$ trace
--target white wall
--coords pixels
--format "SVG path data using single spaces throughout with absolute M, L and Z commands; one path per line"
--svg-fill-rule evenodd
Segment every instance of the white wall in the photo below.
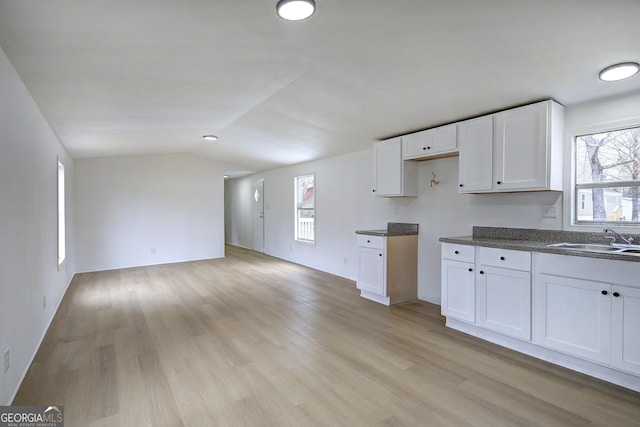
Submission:
M 418 223 L 420 227 L 419 246 L 419 298 L 436 303 L 440 302 L 440 246 L 438 239 L 443 236 L 470 235 L 473 225 L 555 229 L 561 229 L 562 195 L 556 192 L 476 195 L 458 194 L 458 157 L 421 162 L 419 169 L 419 196 L 415 198 L 376 198 L 371 194 L 372 180 L 373 149 L 265 172 L 228 181 L 225 186 L 229 203 L 225 208 L 227 213 L 227 242 L 250 248 L 250 203 L 245 205 L 237 201 L 250 200 L 251 182 L 264 177 L 265 187 L 265 253 L 355 280 L 357 276 L 357 252 L 355 230 L 385 228 L 388 221 Z M 293 177 L 307 173 L 316 173 L 316 228 L 317 242 L 315 247 L 294 243 L 294 223 Z M 552 219 L 542 218 L 542 208 L 546 205 L 556 205 L 559 217 Z M 436 173 L 439 185 L 431 188 L 432 171 Z M 399 209 L 399 214 L 395 215 L 395 204 Z
M 75 271 L 74 257 L 73 200 L 72 190 L 74 163 L 67 155 L 4 53 L 0 50 L 0 179 L 0 296 L 0 405 L 10 404 L 36 352 Z M 58 272 L 57 266 L 57 157 L 66 165 L 67 261 Z M 3 353 L 10 349 L 11 367 L 5 375 L 3 368 Z M 43 297 L 47 299 L 47 306 L 43 309 Z
M 224 257 L 224 208 L 223 167 L 216 162 L 187 155 L 152 156 L 76 159 L 75 190 L 76 196 L 77 270 L 83 272 L 203 259 Z

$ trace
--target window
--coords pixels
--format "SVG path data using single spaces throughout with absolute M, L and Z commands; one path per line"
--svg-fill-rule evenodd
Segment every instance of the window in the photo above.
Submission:
M 295 240 L 310 243 L 315 243 L 315 185 L 314 187 L 315 175 L 306 175 L 295 177 L 295 204 L 296 208 L 295 215 Z
M 57 186 L 58 194 L 58 268 L 63 263 L 66 257 L 66 240 L 65 217 L 65 171 L 63 163 L 58 160 L 58 188 Z
M 614 223 L 618 225 L 640 225 L 639 213 L 640 207 L 638 198 L 640 185 L 640 126 L 576 136 L 575 141 L 575 186 L 574 223 L 579 224 L 593 224 Z

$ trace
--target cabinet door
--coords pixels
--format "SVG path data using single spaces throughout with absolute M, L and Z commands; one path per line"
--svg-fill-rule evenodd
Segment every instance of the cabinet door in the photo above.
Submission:
M 528 341 L 531 340 L 531 272 L 480 265 L 476 277 L 477 289 L 476 324 L 488 329 Z
M 402 137 L 403 145 L 403 153 L 404 159 L 410 159 L 427 157 L 432 156 L 436 156 L 440 154 L 454 152 L 457 148 L 457 141 L 456 134 L 457 128 L 456 124 L 451 124 L 407 135 Z
M 377 196 L 389 196 L 402 194 L 402 150 L 400 138 L 395 138 L 390 140 L 377 143 L 374 146 L 374 152 L 375 162 L 374 166 L 375 184 L 374 191 Z
M 459 192 L 464 193 L 480 192 L 492 190 L 492 172 L 493 120 L 492 116 L 487 116 L 462 122 L 458 124 L 459 163 Z
M 640 289 L 618 286 L 612 286 L 612 345 L 611 364 L 615 367 L 635 374 L 640 375 Z
M 534 293 L 536 311 L 535 342 L 550 348 L 581 357 L 604 363 L 610 363 L 611 313 L 611 286 L 605 283 L 544 274 L 537 274 Z
M 441 265 L 441 305 L 442 315 L 469 322 L 475 322 L 475 287 L 474 264 L 465 262 L 443 259 Z
M 402 145 L 401 138 L 395 138 L 374 144 L 374 187 L 373 191 L 376 196 L 383 197 L 408 196 L 417 196 L 418 186 L 418 166 L 417 162 L 411 161 L 404 161 L 402 157 Z
M 361 290 L 377 294 L 382 296 L 386 296 L 385 283 L 384 258 L 382 250 L 373 248 L 359 247 L 359 272 L 357 286 Z
M 495 126 L 493 178 L 494 187 L 496 191 L 527 190 L 548 188 L 548 155 L 548 132 L 549 102 L 544 102 L 500 112 L 495 115 Z

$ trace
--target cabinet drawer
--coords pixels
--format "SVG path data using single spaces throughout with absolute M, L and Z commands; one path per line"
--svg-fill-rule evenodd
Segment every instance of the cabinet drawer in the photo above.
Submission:
M 503 268 L 526 271 L 531 271 L 531 253 L 524 251 L 518 251 L 495 248 L 478 247 L 478 261 L 480 265 L 493 266 Z
M 473 263 L 475 259 L 475 247 L 473 246 L 446 243 L 442 243 L 442 258 L 447 259 Z
M 380 236 L 367 235 L 357 234 L 357 245 L 360 247 L 365 247 L 378 249 L 382 250 L 384 247 L 384 237 Z

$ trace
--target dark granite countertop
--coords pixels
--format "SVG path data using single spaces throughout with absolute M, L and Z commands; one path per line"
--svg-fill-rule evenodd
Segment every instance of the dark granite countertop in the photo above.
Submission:
M 588 243 L 605 244 L 609 242 L 603 237 L 604 233 L 573 232 L 569 231 L 522 229 L 490 227 L 473 227 L 473 236 L 450 237 L 441 237 L 439 242 L 516 250 L 596 258 L 640 262 L 640 256 L 622 253 L 611 253 L 589 252 L 574 250 L 567 248 L 549 246 L 547 245 L 565 242 L 576 243 Z M 633 236 L 639 242 L 640 237 Z
M 394 236 L 414 235 L 418 235 L 419 224 L 401 223 L 395 223 L 389 222 L 387 225 L 387 229 L 381 230 L 356 230 L 356 234 L 379 236 L 385 237 Z

